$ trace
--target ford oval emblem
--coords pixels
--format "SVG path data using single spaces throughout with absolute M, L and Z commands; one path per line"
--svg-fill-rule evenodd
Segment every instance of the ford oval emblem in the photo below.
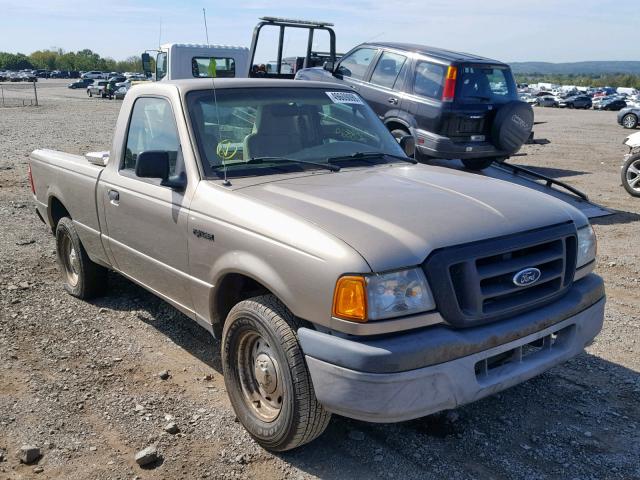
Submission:
M 526 268 L 516 273 L 512 279 L 514 284 L 519 287 L 523 287 L 531 285 L 537 282 L 540 278 L 542 274 L 540 270 L 536 268 Z

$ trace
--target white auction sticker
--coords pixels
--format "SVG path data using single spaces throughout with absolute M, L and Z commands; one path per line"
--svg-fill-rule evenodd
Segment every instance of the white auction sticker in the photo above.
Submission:
M 350 92 L 346 92 L 325 92 L 334 103 L 349 104 L 357 104 L 362 105 L 364 104 L 361 98 L 357 94 Z

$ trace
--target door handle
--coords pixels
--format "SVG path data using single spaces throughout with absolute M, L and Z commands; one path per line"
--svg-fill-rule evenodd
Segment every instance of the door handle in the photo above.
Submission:
M 397 105 L 398 103 L 398 99 L 394 97 L 392 97 L 388 99 L 388 102 L 391 104 Z
M 110 201 L 111 204 L 116 206 L 119 205 L 119 192 L 114 190 L 108 190 L 108 197 Z

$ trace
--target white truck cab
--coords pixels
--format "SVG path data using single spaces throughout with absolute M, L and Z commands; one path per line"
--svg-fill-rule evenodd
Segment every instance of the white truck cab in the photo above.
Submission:
M 170 80 L 211 77 L 212 60 L 215 60 L 215 77 L 226 78 L 247 78 L 249 70 L 249 49 L 245 47 L 224 45 L 208 45 L 169 43 L 161 45 L 156 57 L 156 80 Z

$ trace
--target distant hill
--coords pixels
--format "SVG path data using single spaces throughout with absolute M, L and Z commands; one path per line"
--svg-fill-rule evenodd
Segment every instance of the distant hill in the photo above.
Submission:
M 590 75 L 615 74 L 623 74 L 640 75 L 640 61 L 583 61 L 585 62 L 563 63 L 537 62 L 516 62 L 510 63 L 512 69 L 515 74 L 526 75 L 538 74 L 545 75 Z

